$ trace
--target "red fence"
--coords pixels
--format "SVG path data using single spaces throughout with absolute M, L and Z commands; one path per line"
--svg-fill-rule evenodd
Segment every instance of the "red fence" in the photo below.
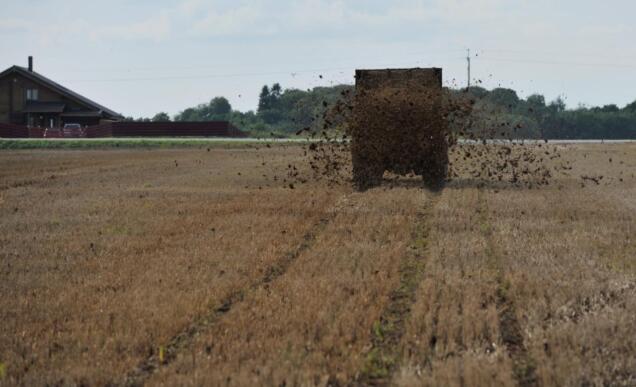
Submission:
M 241 138 L 248 137 L 248 134 L 236 128 L 230 123 L 226 121 L 210 121 L 208 122 L 111 122 L 93 126 L 87 127 L 85 131 L 86 137 L 90 138 L 107 137 L 236 137 Z M 0 137 L 11 138 L 36 138 L 44 136 L 44 128 L 29 128 L 17 125 L 0 123 Z
M 13 138 L 29 138 L 30 136 L 29 127 L 11 124 L 0 123 L 0 137 Z
M 113 137 L 112 127 L 112 123 L 103 124 L 87 127 L 85 131 L 87 138 L 96 138 L 109 137 Z
M 30 127 L 32 128 L 27 128 L 28 132 L 28 137 L 33 138 L 40 138 L 44 137 L 44 133 L 45 129 L 44 128 L 36 127 Z

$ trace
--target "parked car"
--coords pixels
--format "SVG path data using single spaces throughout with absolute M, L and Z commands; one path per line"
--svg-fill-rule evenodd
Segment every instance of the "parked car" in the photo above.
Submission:
M 46 138 L 59 138 L 63 137 L 63 135 L 62 130 L 61 130 L 58 128 L 46 128 L 44 131 L 43 137 Z
M 63 133 L 63 137 L 73 138 L 86 137 L 85 132 L 81 125 L 76 123 L 69 123 L 65 124 L 62 131 Z

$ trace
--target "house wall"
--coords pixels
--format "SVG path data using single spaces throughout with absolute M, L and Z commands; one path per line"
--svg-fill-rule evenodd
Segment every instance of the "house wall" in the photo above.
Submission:
M 19 74 L 13 73 L 6 76 L 0 79 L 0 122 L 19 124 L 27 124 L 26 119 L 21 113 L 26 104 L 26 89 L 38 89 L 38 101 L 43 102 L 63 102 L 67 105 L 66 110 L 71 110 L 84 111 L 89 110 L 84 106 L 77 103 L 50 89 Z M 11 94 L 13 102 L 13 120 L 10 113 L 11 106 Z M 13 82 L 13 88 L 10 87 Z
M 59 125 L 62 126 L 67 123 L 79 124 L 84 127 L 85 126 L 89 126 L 98 125 L 103 121 L 98 117 L 80 117 L 82 118 L 74 117 L 60 117 L 60 120 Z
M 9 123 L 9 119 L 10 103 L 9 101 L 10 97 L 10 79 L 5 77 L 4 79 L 0 79 L 0 123 Z

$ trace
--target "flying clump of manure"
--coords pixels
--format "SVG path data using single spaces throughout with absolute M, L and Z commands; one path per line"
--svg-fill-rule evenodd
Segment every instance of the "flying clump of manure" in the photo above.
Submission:
M 317 130 L 306 129 L 310 141 L 306 148 L 314 178 L 325 179 L 331 183 L 339 183 L 346 179 L 362 190 L 376 186 L 382 182 L 385 171 L 397 176 L 419 174 L 429 187 L 439 187 L 446 179 L 448 168 L 448 149 L 451 142 L 445 111 L 449 106 L 442 86 L 441 69 L 405 69 L 401 70 L 357 70 L 355 92 L 343 91 L 341 100 L 326 109 L 322 118 L 323 126 Z
M 343 91 L 341 100 L 325 111 L 323 118 L 324 125 L 319 133 L 310 131 L 311 142 L 306 149 L 310 155 L 309 163 L 317 178 L 326 178 L 331 182 L 341 180 L 345 175 L 361 190 L 380 185 L 386 172 L 397 176 L 419 174 L 428 187 L 437 188 L 443 184 L 448 174 L 449 159 L 448 150 L 452 140 L 448 127 L 448 117 L 456 118 L 457 114 L 445 114 L 450 110 L 456 113 L 468 111 L 451 102 L 442 86 L 442 69 L 356 70 L 356 84 L 354 93 Z
M 493 109 L 468 90 L 443 88 L 441 80 L 441 69 L 388 69 L 384 70 L 357 70 L 355 88 L 342 90 L 339 100 L 333 102 L 322 101 L 323 113 L 312 118 L 313 123 L 296 133 L 305 136 L 307 140 L 303 145 L 305 158 L 300 163 L 288 165 L 285 175 L 276 180 L 291 188 L 310 181 L 321 181 L 331 185 L 352 184 L 361 191 L 384 183 L 388 188 L 405 177 L 421 176 L 424 187 L 437 188 L 450 181 L 460 184 L 523 187 L 530 188 L 550 185 L 558 175 L 568 175 L 573 166 L 561 154 L 564 147 L 541 139 L 525 140 L 523 122 L 510 122 L 507 115 Z M 593 179 L 583 180 L 595 183 Z

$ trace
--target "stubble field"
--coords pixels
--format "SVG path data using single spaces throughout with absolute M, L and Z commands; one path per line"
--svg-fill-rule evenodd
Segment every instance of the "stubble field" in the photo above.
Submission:
M 285 170 L 290 162 L 301 166 L 302 150 L 297 146 L 256 149 L 59 150 L 0 151 L 0 385 L 368 385 L 636 385 L 636 145 L 562 145 L 561 155 L 574 163 L 570 176 L 556 176 L 548 187 L 529 189 L 457 179 L 438 192 L 423 190 L 417 180 L 406 179 L 359 194 L 346 185 L 331 187 L 315 181 L 290 189 L 271 179 L 274 170 Z M 581 175 L 606 176 L 599 184 L 581 179 Z

